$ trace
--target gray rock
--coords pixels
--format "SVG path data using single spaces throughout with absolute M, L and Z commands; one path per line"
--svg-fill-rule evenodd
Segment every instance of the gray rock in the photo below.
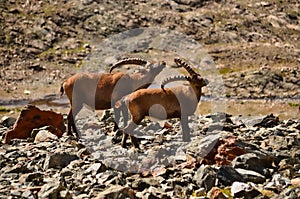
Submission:
M 221 166 L 217 171 L 217 178 L 220 185 L 227 186 L 231 186 L 233 182 L 237 181 L 242 182 L 244 182 L 243 176 L 233 168 L 229 166 Z
M 194 191 L 194 192 L 197 197 L 206 195 L 206 192 L 204 188 L 201 188 Z
M 298 138 L 295 136 L 288 136 L 290 135 L 285 136 L 271 135 L 267 141 L 264 141 L 268 144 L 267 145 L 271 147 L 275 150 L 289 150 L 294 147 L 296 146 L 300 146 L 300 142 Z
M 267 18 L 267 19 L 272 26 L 276 28 L 280 28 L 280 27 L 285 25 L 288 23 L 283 19 L 273 15 L 269 15 Z
M 279 162 L 278 167 L 279 172 L 282 176 L 290 179 L 294 177 L 297 172 L 298 169 L 299 171 L 300 165 L 300 160 L 296 158 L 287 158 L 289 159 L 284 159 Z
M 137 179 L 133 182 L 132 183 L 131 185 L 133 189 L 135 189 L 139 191 L 143 191 L 145 189 L 149 188 L 150 186 L 155 187 L 159 187 L 160 185 L 160 183 L 154 178 L 140 178 L 142 179 Z
M 231 195 L 235 198 L 240 198 L 251 199 L 260 195 L 262 194 L 252 185 L 241 182 L 234 182 L 231 187 Z
M 42 186 L 42 187 L 38 194 L 38 197 L 44 199 L 50 198 L 55 199 L 60 198 L 60 193 L 61 191 L 65 191 L 66 189 L 61 182 L 53 179 L 54 181 L 48 183 Z
M 216 173 L 215 169 L 210 166 L 206 165 L 201 165 L 199 169 L 197 170 L 195 175 L 194 180 L 199 187 L 204 187 L 206 191 L 208 191 L 213 187 L 215 186 L 217 177 L 217 173 Z
M 272 114 L 265 116 L 250 116 L 252 117 L 247 116 L 243 117 L 239 117 L 238 119 L 247 126 L 252 127 L 263 127 L 267 128 L 269 127 L 273 127 L 279 124 L 279 118 L 275 116 Z
M 137 192 L 136 195 L 137 198 L 148 199 L 148 198 L 159 199 L 167 199 L 172 198 L 169 196 L 165 193 L 164 193 L 162 189 L 154 187 L 148 187 L 150 188 L 146 189 L 142 192 Z
M 136 198 L 135 195 L 135 193 L 131 188 L 118 185 L 114 185 L 101 192 L 94 198 L 98 199 L 109 198 L 120 199 L 128 197 L 131 198 Z
M 279 174 L 275 174 L 274 176 L 273 174 L 272 180 L 264 187 L 267 189 L 275 190 L 279 191 L 283 189 L 289 187 L 287 186 L 291 185 L 291 181 L 288 179 L 284 177 L 283 177 Z
M 279 194 L 278 198 L 291 199 L 298 199 L 300 195 L 300 188 L 298 187 L 291 187 L 286 189 L 285 189 Z
M 6 184 L 7 185 L 9 185 L 11 180 L 18 180 L 19 178 L 19 174 L 15 173 L 3 173 L 1 176 L 2 179 L 8 180 L 10 181 L 6 181 L 6 183 L 3 182 L 4 186 Z
M 45 129 L 39 128 L 41 129 L 33 129 L 33 130 L 31 134 L 32 138 L 34 138 L 34 141 L 35 143 L 40 142 L 51 141 L 49 142 L 53 141 L 58 140 L 58 137 L 50 131 Z
M 46 170 L 50 168 L 61 168 L 65 167 L 71 162 L 75 160 L 79 159 L 77 155 L 69 154 L 70 153 L 60 152 L 62 153 L 47 154 L 44 165 L 44 169 Z
M 21 191 L 17 190 L 11 190 L 10 192 L 12 196 L 17 197 L 15 198 L 20 198 L 22 195 Z
M 266 173 L 264 173 L 265 168 L 269 168 L 272 167 L 272 164 L 274 160 L 274 157 L 269 155 L 269 154 L 258 152 L 260 151 L 256 151 L 256 154 L 252 153 L 248 153 L 237 157 L 231 162 L 231 165 L 235 168 L 239 168 L 256 171 L 257 172 L 263 175 Z
M 233 115 L 226 114 L 228 113 L 220 112 L 216 112 L 218 113 L 213 113 L 206 116 L 207 118 L 211 118 L 215 124 L 216 123 L 220 122 L 223 123 L 233 123 L 231 119 L 229 118 Z
M 113 185 L 124 185 L 126 184 L 126 180 L 124 179 L 124 175 L 123 177 L 121 174 L 118 175 L 112 178 L 105 181 L 104 183 L 106 186 Z
M 31 182 L 36 186 L 41 184 L 43 181 L 43 177 L 44 177 L 43 173 L 39 172 L 35 172 L 35 173 L 24 174 L 20 176 L 20 183 L 27 184 L 25 183 Z
M 74 173 L 74 171 L 69 168 L 65 167 L 67 168 L 63 168 L 61 171 L 60 176 L 63 177 L 68 176 L 72 176 Z
M 200 140 L 196 139 L 192 140 L 190 144 L 190 146 L 191 146 L 189 150 L 193 152 L 198 159 L 200 159 L 204 157 L 211 152 L 211 151 L 215 146 L 220 139 L 222 134 L 221 133 L 220 131 L 213 131 Z
M 242 176 L 244 180 L 243 181 L 247 182 L 260 183 L 264 183 L 266 179 L 265 176 L 262 175 L 254 171 L 248 170 L 237 168 L 236 171 Z
M 25 190 L 22 194 L 22 198 L 34 198 L 34 197 L 31 191 L 29 190 Z
M 16 118 L 13 117 L 3 116 L 0 121 L 0 125 L 7 127 L 8 127 L 8 128 L 13 126 L 16 121 Z
M 116 171 L 108 170 L 102 173 L 97 174 L 96 177 L 99 184 L 104 184 L 110 180 L 118 176 L 118 173 Z
M 5 168 L 5 173 L 27 173 L 32 172 L 26 165 L 20 164 L 15 164 L 17 165 L 10 167 L 12 166 L 8 166 L 6 170 Z
M 101 172 L 107 171 L 105 170 L 107 169 L 105 165 L 101 163 L 95 163 L 91 165 L 86 171 L 86 173 L 90 173 L 94 176 Z
M 60 190 L 59 197 L 59 198 L 70 199 L 72 199 L 72 197 L 71 193 L 67 190 L 62 190 L 61 192 Z

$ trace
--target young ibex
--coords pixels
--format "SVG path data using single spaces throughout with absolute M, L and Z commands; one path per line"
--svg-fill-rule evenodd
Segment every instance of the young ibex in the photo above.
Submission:
M 145 69 L 141 69 L 140 72 L 132 74 L 127 74 L 122 72 L 112 73 L 103 73 L 99 74 L 93 73 L 84 73 L 76 74 L 65 81 L 62 85 L 61 90 L 61 95 L 65 91 L 71 105 L 71 107 L 67 118 L 68 122 L 68 127 L 67 131 L 68 135 L 72 135 L 71 128 L 78 138 L 79 136 L 75 123 L 74 118 L 82 108 L 84 104 L 95 110 L 102 110 L 114 108 L 115 123 L 114 130 L 118 130 L 118 125 L 120 118 L 121 110 L 112 106 L 113 105 L 124 96 L 136 90 L 143 88 L 147 88 L 158 74 L 165 68 L 166 64 L 165 62 L 157 63 L 151 63 L 142 59 L 136 58 L 128 58 L 120 61 L 111 66 L 110 72 L 115 68 L 127 64 L 132 64 L 145 66 Z M 128 116 L 127 109 L 126 111 L 122 111 L 124 119 L 124 126 L 127 125 Z
M 194 114 L 201 96 L 201 91 L 202 87 L 206 86 L 207 82 L 186 63 L 179 58 L 175 58 L 175 62 L 178 66 L 182 66 L 186 69 L 190 76 L 177 76 L 169 78 L 162 82 L 161 88 L 149 89 L 142 89 L 134 92 L 126 96 L 116 103 L 116 108 L 123 104 L 126 104 L 131 115 L 131 122 L 124 128 L 121 146 L 126 147 L 126 141 L 130 133 L 131 140 L 134 146 L 138 148 L 139 146 L 136 138 L 132 134 L 136 126 L 143 120 L 145 116 L 149 116 L 160 119 L 180 118 L 181 122 L 183 137 L 184 141 L 190 141 L 190 130 L 188 124 L 188 116 Z M 163 87 L 171 81 L 186 80 L 189 82 L 189 86 L 182 85 L 168 88 Z

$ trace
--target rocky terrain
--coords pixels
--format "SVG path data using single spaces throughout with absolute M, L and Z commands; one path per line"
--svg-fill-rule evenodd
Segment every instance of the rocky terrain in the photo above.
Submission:
M 290 120 L 280 121 L 277 117 L 270 115 L 263 117 L 234 117 L 221 113 L 190 117 L 190 124 L 192 131 L 192 140 L 189 144 L 181 141 L 180 124 L 177 119 L 171 120 L 167 128 L 163 128 L 155 122 L 145 121 L 145 126 L 138 128 L 143 133 L 141 137 L 141 150 L 135 150 L 128 145 L 130 149 L 124 149 L 118 144 L 119 136 L 111 133 L 112 126 L 112 119 L 109 112 L 101 118 L 92 116 L 78 120 L 77 124 L 82 133 L 82 138 L 78 142 L 72 137 L 65 136 L 59 139 L 55 136 L 50 136 L 45 142 L 37 139 L 15 140 L 9 145 L 0 144 L 0 198 L 165 198 L 289 198 L 297 199 L 300 194 L 300 120 Z M 9 120 L 2 121 L 1 134 L 9 127 Z
M 1 114 L 0 134 L 0 198 L 179 198 L 286 198 L 295 199 L 300 197 L 300 122 L 299 117 L 300 107 L 300 3 L 296 0 L 279 1 L 275 0 L 253 0 L 249 1 L 217 0 L 155 0 L 151 1 L 135 0 L 114 1 L 82 0 L 61 1 L 57 0 L 28 1 L 14 0 L 0 1 L 0 110 Z M 45 129 L 38 129 L 34 132 L 41 132 L 42 137 L 34 137 L 24 140 L 14 139 L 9 145 L 1 143 L 6 131 L 12 127 L 17 118 L 8 111 L 14 110 L 18 113 L 20 109 L 6 108 L 6 104 L 12 107 L 38 99 L 47 99 L 58 94 L 61 82 L 72 74 L 84 69 L 89 59 L 99 52 L 99 45 L 108 38 L 128 30 L 153 27 L 163 28 L 180 33 L 198 42 L 215 63 L 216 70 L 222 82 L 222 100 L 259 100 L 260 106 L 272 104 L 276 100 L 288 103 L 290 119 L 282 119 L 271 113 L 279 110 L 270 110 L 263 116 L 253 116 L 258 106 L 250 104 L 252 112 L 243 115 L 242 108 L 233 116 L 212 110 L 207 113 L 190 117 L 189 124 L 192 132 L 192 141 L 188 143 L 181 141 L 180 124 L 178 119 L 169 120 L 168 123 L 145 120 L 139 128 L 141 144 L 141 150 L 134 150 L 128 141 L 128 150 L 120 147 L 120 134 L 112 131 L 112 123 L 111 112 L 106 112 L 102 117 L 90 112 L 77 120 L 77 126 L 83 135 L 80 140 L 65 135 L 59 139 Z M 175 52 L 156 52 L 152 49 L 130 53 L 155 60 L 166 59 L 170 64 Z M 120 55 L 110 54 L 105 63 L 99 63 L 100 67 L 119 59 Z M 213 98 L 213 92 L 209 88 L 204 91 L 204 106 L 208 105 L 205 100 Z M 180 45 L 181 41 L 174 39 L 174 43 Z M 249 102 L 237 101 L 241 104 Z

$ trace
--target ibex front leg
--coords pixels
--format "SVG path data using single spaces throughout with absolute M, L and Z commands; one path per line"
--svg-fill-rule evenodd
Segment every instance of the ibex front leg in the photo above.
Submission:
M 181 119 L 182 133 L 182 137 L 183 141 L 187 142 L 191 141 L 190 130 L 188 123 L 188 116 L 182 116 Z
M 75 134 L 78 139 L 79 137 L 79 133 L 76 127 L 75 120 L 76 115 L 78 114 L 81 109 L 81 106 L 77 107 L 79 106 L 73 106 L 72 108 L 71 106 L 69 113 L 67 117 L 68 122 L 67 135 L 72 135 L 72 129 Z
M 113 131 L 117 131 L 119 129 L 120 115 L 120 109 L 118 108 L 113 108 L 114 112 L 114 126 Z
M 138 125 L 134 123 L 136 122 L 131 121 L 125 128 L 123 132 L 122 140 L 121 142 L 121 146 L 124 148 L 126 148 L 126 142 L 128 138 L 129 135 L 131 139 L 131 141 L 132 143 L 135 148 L 139 148 L 139 146 L 138 139 L 134 136 L 132 135 L 134 130 L 137 126 Z

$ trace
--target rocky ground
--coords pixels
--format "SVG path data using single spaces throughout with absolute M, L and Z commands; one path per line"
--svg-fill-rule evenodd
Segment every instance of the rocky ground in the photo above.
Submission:
M 194 116 L 190 118 L 192 141 L 188 143 L 181 141 L 180 124 L 177 119 L 171 120 L 163 129 L 157 122 L 146 121 L 138 130 L 142 132 L 140 150 L 133 149 L 128 141 L 128 149 L 122 149 L 118 143 L 120 139 L 119 135 L 111 133 L 113 125 L 110 113 L 103 117 L 92 116 L 78 120 L 77 124 L 82 134 L 82 138 L 78 141 L 71 137 L 64 136 L 61 140 L 52 136 L 46 141 L 41 142 L 37 139 L 19 140 L 13 140 L 10 145 L 0 145 L 0 198 L 165 198 L 286 198 L 295 199 L 300 197 L 300 120 L 289 120 L 281 121 L 276 117 L 272 115 L 254 118 L 246 117 L 233 117 L 220 113 L 201 116 Z M 0 131 L 2 135 L 12 122 L 7 121 L 2 123 Z
M 82 134 L 80 141 L 66 136 L 60 139 L 50 136 L 48 141 L 39 142 L 33 138 L 26 140 L 15 140 L 9 145 L 0 144 L 0 198 L 174 198 L 300 198 L 300 121 L 294 115 L 299 114 L 300 84 L 300 5 L 297 0 L 280 1 L 276 0 L 227 1 L 221 0 L 190 0 L 116 1 L 78 0 L 62 1 L 55 0 L 35 1 L 8 0 L 0 2 L 0 111 L 11 111 L 3 105 L 14 105 L 21 101 L 26 103 L 32 100 L 56 95 L 63 80 L 82 69 L 87 58 L 95 53 L 103 40 L 124 31 L 144 27 L 153 27 L 166 28 L 190 37 L 199 43 L 216 64 L 216 69 L 224 85 L 222 92 L 225 98 L 232 100 L 259 99 L 266 104 L 277 98 L 288 102 L 295 119 L 280 120 L 269 112 L 263 117 L 232 116 L 216 113 L 194 116 L 189 119 L 192 132 L 192 142 L 186 143 L 181 141 L 180 124 L 177 119 L 168 121 L 171 126 L 145 120 L 140 128 L 141 150 L 135 150 L 128 145 L 129 149 L 122 149 L 119 145 L 120 135 L 112 132 L 111 119 L 110 115 L 103 119 L 91 114 L 78 120 L 77 124 Z M 12 126 L 15 120 L 10 114 L 5 113 L 0 126 L 0 135 L 3 139 L 4 132 Z M 168 54 L 156 53 L 154 59 L 168 58 Z M 204 93 L 207 99 L 213 94 L 208 88 Z

